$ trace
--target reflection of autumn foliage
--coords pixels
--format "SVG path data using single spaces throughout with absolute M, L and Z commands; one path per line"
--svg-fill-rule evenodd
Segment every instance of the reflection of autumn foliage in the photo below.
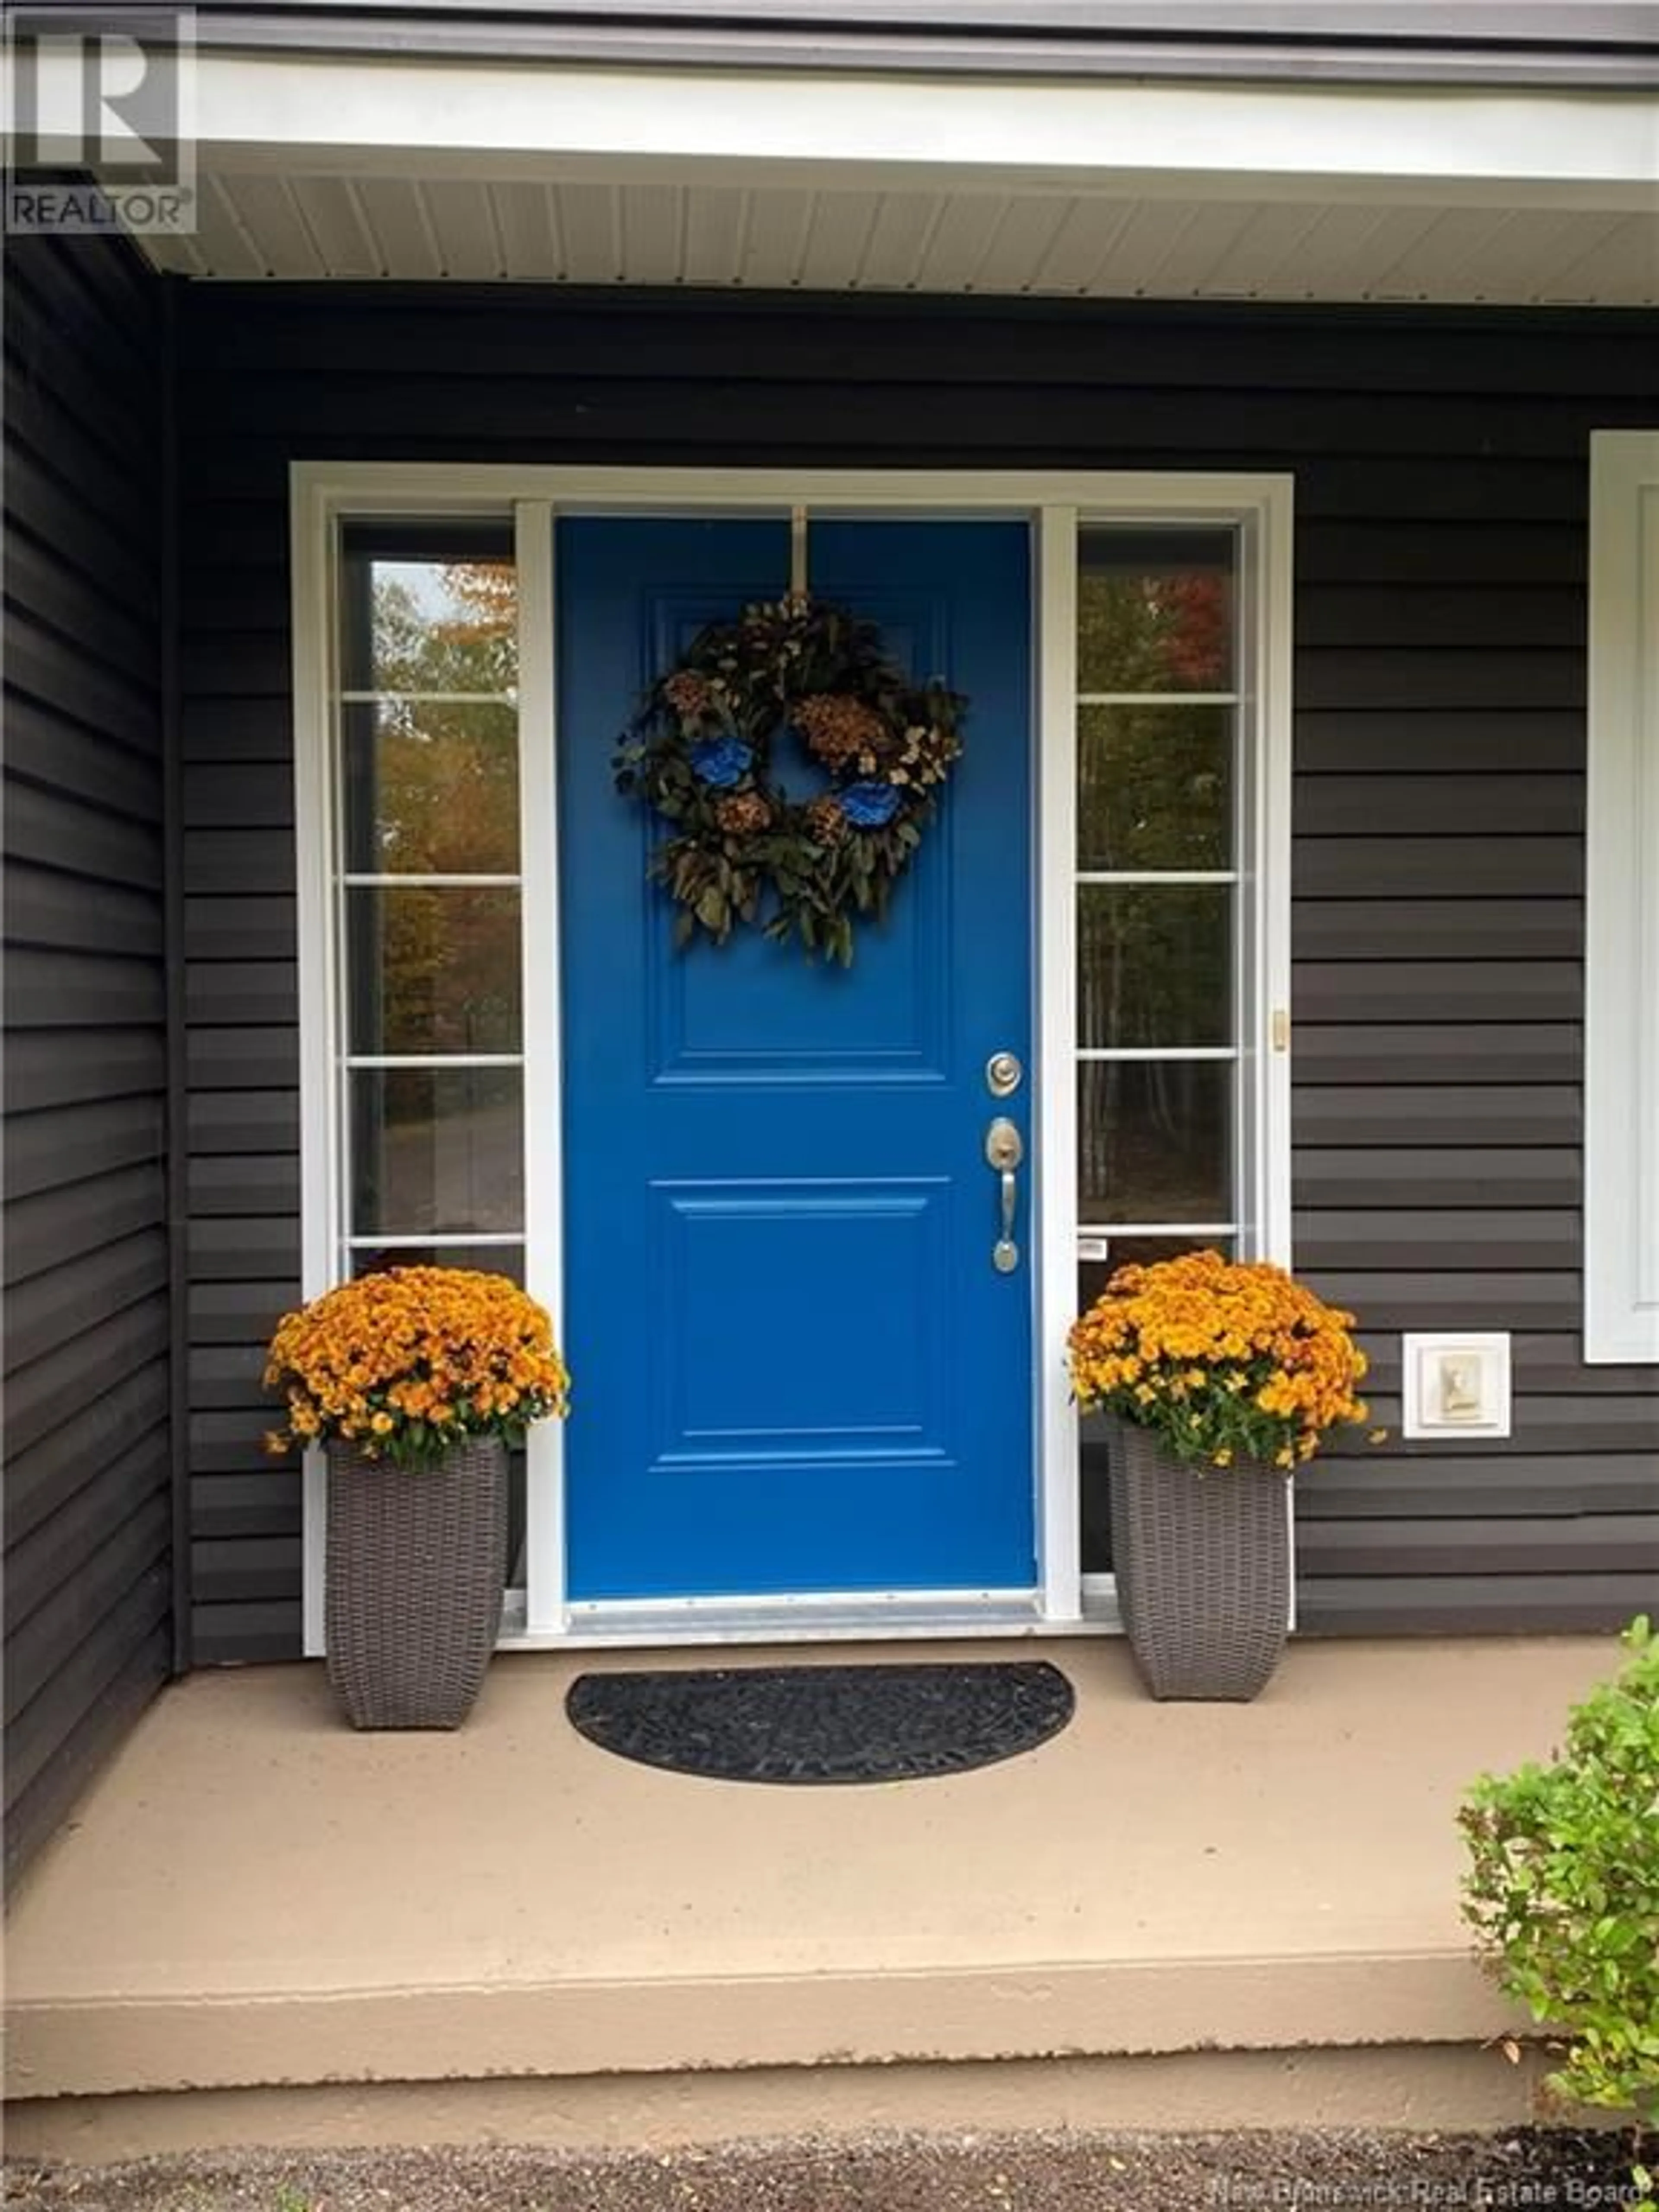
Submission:
M 367 1049 L 403 1054 L 517 1052 L 520 1045 L 520 905 L 516 890 L 401 887 L 371 895 L 382 902 L 380 980 L 383 994 L 380 1038 L 365 1043 Z
M 441 572 L 445 590 L 467 613 L 453 626 L 459 637 L 473 643 L 484 640 L 516 641 L 518 598 L 516 573 L 511 564 L 502 562 L 477 562 L 447 564 Z M 441 635 L 445 626 L 438 625 Z
M 1231 573 L 1222 567 L 1117 568 L 1085 564 L 1079 577 L 1079 662 L 1084 691 L 1138 695 L 1185 690 L 1217 690 L 1230 688 L 1233 591 Z
M 406 694 L 465 694 L 466 697 L 398 696 L 349 710 L 353 866 L 364 872 L 399 875 L 515 873 L 519 865 L 517 714 L 506 693 L 516 679 L 515 579 L 506 564 L 475 562 L 433 568 L 431 587 L 382 572 L 375 575 L 372 620 L 378 687 Z M 414 886 L 358 895 L 374 907 L 353 937 L 359 984 L 380 1000 L 364 1048 L 407 1052 L 515 1051 L 520 1045 L 520 903 L 517 890 Z
M 508 705 L 398 701 L 380 705 L 372 818 L 356 842 L 362 869 L 386 873 L 513 873 L 518 867 L 518 769 L 515 711 Z
M 1085 870 L 1222 870 L 1232 866 L 1232 710 L 1184 702 L 1178 695 L 1231 687 L 1233 580 L 1230 566 L 1146 560 L 1144 541 L 1119 564 L 1088 560 L 1079 579 L 1079 670 L 1083 691 L 1152 702 L 1082 708 L 1079 767 L 1079 866 Z M 1232 1036 L 1232 895 L 1226 888 L 1152 882 L 1081 892 L 1079 991 L 1079 1041 L 1095 1047 L 1176 1048 L 1227 1043 Z M 1098 1064 L 1086 1073 L 1080 1103 L 1080 1179 L 1091 1218 L 1200 1220 L 1231 1209 L 1227 1087 L 1211 1070 L 1189 1062 Z
M 498 696 L 513 692 L 517 681 L 516 577 L 509 563 L 476 562 L 443 564 L 376 563 L 374 578 L 372 617 L 374 684 L 380 690 L 464 692 Z M 406 579 L 413 573 L 422 578 L 418 586 Z
M 1152 615 L 1160 635 L 1168 665 L 1178 688 L 1215 691 L 1227 688 L 1230 617 L 1228 580 L 1217 572 L 1192 572 L 1151 580 Z

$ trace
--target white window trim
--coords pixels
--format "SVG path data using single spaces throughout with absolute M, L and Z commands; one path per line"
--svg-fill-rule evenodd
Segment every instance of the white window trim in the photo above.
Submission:
M 1589 688 L 1586 933 L 1584 1285 L 1583 1354 L 1587 1363 L 1659 1362 L 1659 431 L 1596 433 L 1591 439 L 1589 610 Z
M 1076 550 L 1079 525 L 1214 522 L 1240 527 L 1242 597 L 1255 617 L 1240 646 L 1254 772 L 1241 799 L 1241 866 L 1258 927 L 1239 957 L 1250 1030 L 1240 1030 L 1250 1127 L 1240 1132 L 1242 1249 L 1291 1264 L 1289 992 L 1290 987 L 1291 478 L 1271 475 L 945 471 L 859 472 L 295 463 L 291 476 L 301 1086 L 302 1293 L 310 1298 L 335 1279 L 341 1135 L 333 1060 L 339 989 L 333 890 L 332 680 L 336 654 L 337 523 L 347 516 L 512 516 L 520 578 L 520 741 L 526 979 L 526 1127 L 544 1135 L 526 1162 L 526 1281 L 562 1327 L 560 1113 L 553 524 L 556 514 L 778 511 L 945 514 L 1030 520 L 1035 540 L 1035 1041 L 1040 1137 L 1034 1192 L 1041 1224 L 1033 1285 L 1039 1588 L 1031 1607 L 944 1616 L 934 1599 L 912 1621 L 866 1596 L 856 1617 L 787 1620 L 763 1607 L 712 1631 L 707 1607 L 653 1607 L 636 1633 L 574 1618 L 565 1599 L 560 1425 L 540 1423 L 530 1437 L 527 1512 L 528 1617 L 502 1640 L 510 1647 L 905 1634 L 1068 1633 L 1117 1625 L 1110 1579 L 1080 1573 L 1078 1426 L 1061 1356 L 1076 1298 L 1075 933 Z M 325 1480 L 321 1454 L 308 1454 L 305 1477 L 305 1650 L 323 1650 Z

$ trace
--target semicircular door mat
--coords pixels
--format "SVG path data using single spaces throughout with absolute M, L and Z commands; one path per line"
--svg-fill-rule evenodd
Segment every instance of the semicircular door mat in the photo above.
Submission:
M 645 1765 L 711 1778 L 780 1784 L 877 1784 L 961 1773 L 1030 1751 L 1066 1726 L 1075 1707 L 1068 1679 L 1048 1662 L 799 1666 L 584 1674 L 571 1686 L 565 1704 L 572 1725 L 596 1746 Z

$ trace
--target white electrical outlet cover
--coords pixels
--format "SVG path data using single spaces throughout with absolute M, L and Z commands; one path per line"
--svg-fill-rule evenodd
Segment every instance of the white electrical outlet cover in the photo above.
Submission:
M 1508 1437 L 1511 1432 L 1510 1338 L 1508 1332 L 1449 1332 L 1407 1333 L 1402 1336 L 1402 1435 L 1407 1438 L 1480 1439 Z

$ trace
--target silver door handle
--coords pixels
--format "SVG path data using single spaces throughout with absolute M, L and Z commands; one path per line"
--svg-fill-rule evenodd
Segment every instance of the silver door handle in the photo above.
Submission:
M 991 1253 L 993 1266 L 999 1273 L 1011 1273 L 1018 1266 L 1019 1252 L 1014 1236 L 1018 1202 L 1018 1170 L 1024 1158 L 1024 1142 L 1017 1126 L 1006 1117 L 998 1116 L 989 1124 L 985 1142 L 985 1154 L 988 1163 L 999 1175 L 1000 1233 Z

